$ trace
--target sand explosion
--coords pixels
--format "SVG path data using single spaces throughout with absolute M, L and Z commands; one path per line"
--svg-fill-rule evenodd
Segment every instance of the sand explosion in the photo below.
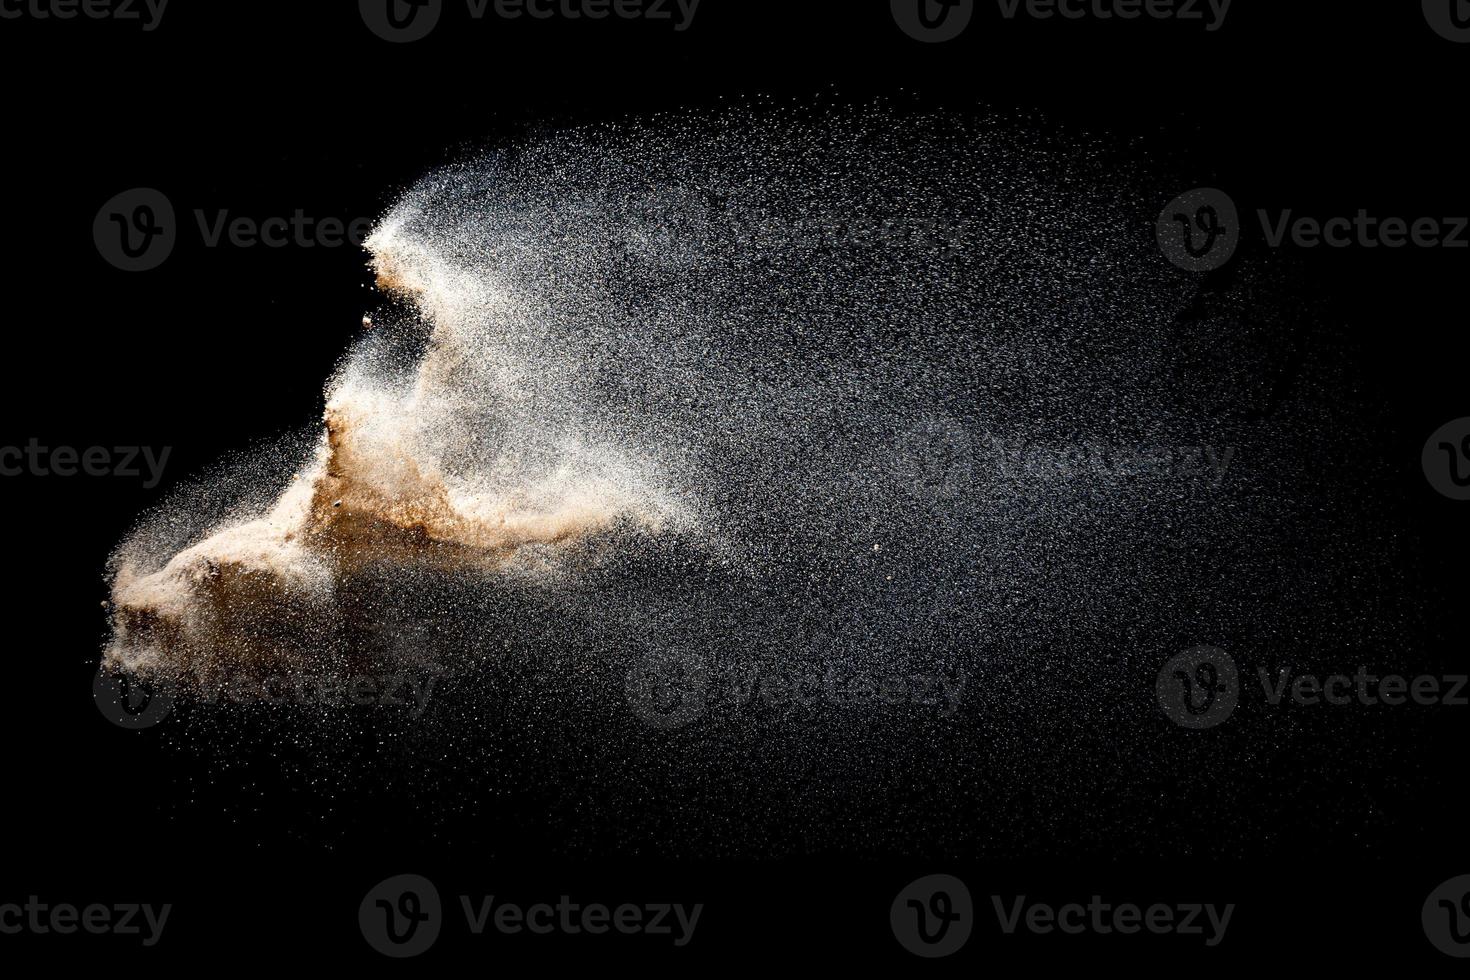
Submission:
M 655 535 L 675 523 L 688 528 L 691 515 L 633 470 L 614 447 L 594 447 L 564 431 L 555 450 L 536 460 L 527 459 L 537 440 L 523 437 L 501 454 L 483 454 L 452 472 L 453 454 L 444 451 L 492 385 L 504 398 L 513 379 L 508 360 L 476 363 L 467 338 L 479 337 L 487 324 L 471 321 L 477 306 L 460 295 L 457 306 L 429 285 L 434 257 L 423 249 L 404 255 L 390 225 L 368 242 L 380 290 L 415 304 L 430 335 L 407 384 L 394 385 L 380 371 L 383 352 L 365 345 L 329 385 L 323 432 L 310 458 L 263 514 L 225 522 L 154 569 L 156 550 L 124 547 L 114 559 L 114 635 L 104 660 L 114 668 L 188 685 L 231 673 L 250 675 L 323 668 L 335 654 L 354 659 L 346 636 L 365 624 L 352 622 L 366 612 L 344 596 L 350 584 L 375 573 L 480 576 L 555 569 L 614 531 Z
M 518 855 L 529 837 L 575 854 L 997 853 L 1035 853 L 1112 838 L 1130 853 L 1235 854 L 1243 811 L 1264 822 L 1292 804 L 1261 793 L 1262 760 L 1305 759 L 1352 792 L 1374 765 L 1408 771 L 1412 758 L 1383 755 L 1379 723 L 1358 743 L 1238 720 L 1239 753 L 1215 739 L 1181 739 L 1158 705 L 1158 671 L 1182 650 L 1210 643 L 1236 656 L 1240 675 L 1354 649 L 1393 650 L 1406 620 L 1389 587 L 1406 538 L 1384 515 L 1381 434 L 1363 430 L 1352 363 L 1302 291 L 1248 248 L 1222 274 L 1188 274 L 1165 259 L 1154 233 L 1160 208 L 1200 175 L 1156 176 L 1134 146 L 1012 120 L 906 115 L 876 110 L 756 110 L 589 127 L 539 136 L 424 176 L 381 219 L 369 243 L 382 301 L 326 386 L 324 421 L 176 488 L 112 554 L 108 666 L 138 678 L 202 686 L 167 730 L 185 770 L 208 753 L 237 786 L 240 761 L 262 751 L 293 794 L 326 793 L 329 812 L 358 815 L 366 840 L 381 841 L 384 798 L 404 799 L 407 822 L 459 806 L 464 836 Z M 433 694 L 413 708 L 283 695 L 264 708 L 253 681 L 286 693 L 371 674 L 380 692 L 412 674 Z M 291 357 L 296 324 L 272 325 L 253 341 Z M 1219 813 L 1216 833 L 1196 834 L 1180 814 Z M 345 783 L 372 805 L 343 805 L 331 796 Z
M 182 489 L 142 521 L 111 557 L 112 630 L 104 658 L 115 669 L 178 681 L 223 675 L 355 669 L 363 658 L 403 658 L 401 636 L 428 632 L 437 659 L 517 635 L 582 667 L 656 654 L 761 662 L 786 670 L 944 673 L 1031 662 L 1013 638 L 1074 635 L 1082 623 L 1189 594 L 1206 607 L 1218 599 L 1195 559 L 1202 547 L 1258 558 L 1293 518 L 1308 429 L 1269 417 L 1279 372 L 1272 361 L 1290 311 L 1253 302 L 1256 277 L 1243 265 L 1223 292 L 1208 293 L 1160 255 L 1152 223 L 1176 185 L 1153 186 L 1121 153 L 1081 138 L 1062 143 L 1011 124 L 874 111 L 654 120 L 550 133 L 424 176 L 380 221 L 368 243 L 382 302 L 327 386 L 322 427 Z M 1229 452 L 1229 476 L 1187 463 L 1203 445 Z M 1057 449 L 1066 467 L 1017 465 Z M 1004 648 L 975 654 L 977 636 Z

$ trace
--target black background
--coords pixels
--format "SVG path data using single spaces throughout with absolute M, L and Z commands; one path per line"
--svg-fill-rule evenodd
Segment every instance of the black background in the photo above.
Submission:
M 375 960 L 356 930 L 356 901 L 373 882 L 408 870 L 437 879 L 441 891 L 707 903 L 699 941 L 682 951 L 653 940 L 445 939 L 421 965 L 499 970 L 528 958 L 607 957 L 712 963 L 917 966 L 887 931 L 888 901 L 914 876 L 943 871 L 963 876 L 978 896 L 1011 891 L 1050 899 L 1239 902 L 1229 943 L 1214 951 L 1184 939 L 977 936 L 960 956 L 925 968 L 973 971 L 1055 959 L 1158 959 L 1182 970 L 1268 957 L 1307 965 L 1399 960 L 1426 969 L 1453 967 L 1423 940 L 1418 907 L 1433 886 L 1470 868 L 1458 812 L 1462 728 L 1446 720 L 1427 772 L 1439 774 L 1407 818 L 1361 844 L 1286 838 L 1247 864 L 1188 858 L 1142 866 L 1104 860 L 991 865 L 818 853 L 759 863 L 565 865 L 528 848 L 524 862 L 482 862 L 476 853 L 402 833 L 391 809 L 333 849 L 272 836 L 269 811 L 240 831 L 238 814 L 175 805 L 182 792 L 142 733 L 120 732 L 94 710 L 88 693 L 105 627 L 103 566 L 111 546 L 177 479 L 317 417 L 321 386 L 373 302 L 358 249 L 205 249 L 191 231 L 161 270 L 129 276 L 101 260 L 90 237 L 94 214 L 111 195 L 139 185 L 163 189 L 181 212 L 224 208 L 241 215 L 375 216 L 427 168 L 543 125 L 733 104 L 867 104 L 1022 113 L 1145 152 L 1189 186 L 1226 187 L 1244 210 L 1288 208 L 1309 215 L 1445 216 L 1465 213 L 1462 94 L 1470 52 L 1430 32 L 1417 4 L 1236 1 L 1222 31 L 1173 22 L 1004 21 L 984 2 L 964 37 L 942 45 L 919 45 L 896 28 L 886 4 L 705 0 L 689 32 L 660 23 L 468 22 L 461 10 L 422 43 L 389 46 L 366 31 L 353 3 L 174 2 L 153 34 L 126 23 L 0 21 L 7 204 L 4 235 L 8 383 L 0 391 L 5 444 L 173 446 L 165 485 L 150 491 L 129 480 L 5 478 L 12 577 L 4 598 L 11 697 L 6 723 L 4 900 L 174 902 L 167 940 L 146 957 L 178 966 L 233 963 L 350 965 Z M 1326 299 L 1320 342 L 1345 350 L 1363 367 L 1380 434 L 1439 622 L 1429 633 L 1458 638 L 1465 509 L 1432 493 L 1418 466 L 1427 435 L 1465 410 L 1464 251 L 1322 249 L 1296 256 L 1302 288 Z M 119 937 L 0 939 L 0 954 L 131 961 L 139 951 Z M 1334 446 L 1321 446 L 1322 480 L 1333 480 Z M 1460 646 L 1438 651 L 1463 664 Z

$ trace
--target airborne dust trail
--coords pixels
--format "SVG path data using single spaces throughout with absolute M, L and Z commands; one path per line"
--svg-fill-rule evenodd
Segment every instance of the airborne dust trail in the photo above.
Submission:
M 540 723 L 561 704 L 583 724 L 648 713 L 638 668 L 704 699 L 681 716 L 679 698 L 653 712 L 656 728 L 710 723 L 735 737 L 761 705 L 805 733 L 782 761 L 819 756 L 852 785 L 887 775 L 841 765 L 833 744 L 907 712 L 950 725 L 880 752 L 897 779 L 914 764 L 986 767 L 1000 790 L 1021 785 L 1023 730 L 1047 720 L 1058 744 L 1116 741 L 1151 725 L 1152 672 L 1183 645 L 1228 636 L 1322 637 L 1367 615 L 1367 605 L 1320 582 L 1283 580 L 1280 562 L 1321 553 L 1344 567 L 1372 564 L 1372 555 L 1345 544 L 1365 525 L 1350 486 L 1319 481 L 1310 447 L 1343 437 L 1332 364 L 1320 359 L 1277 416 L 1267 412 L 1280 333 L 1303 317 L 1249 260 L 1217 290 L 1167 264 L 1151 237 L 1158 207 L 1179 189 L 1153 180 L 1128 152 L 1098 141 L 1056 138 L 1030 125 L 876 111 L 662 119 L 565 131 L 456 165 L 422 179 L 382 220 L 368 244 L 385 304 L 327 386 L 325 427 L 184 490 L 145 520 L 113 556 L 113 633 L 105 657 L 115 668 L 187 684 L 221 674 L 349 670 L 364 662 L 431 661 L 462 677 L 481 669 L 540 671 L 534 707 L 484 707 L 479 687 L 461 691 L 450 728 Z M 808 714 L 770 697 L 774 677 L 898 684 L 895 699 L 817 697 Z M 955 704 L 915 694 L 914 677 L 959 685 Z M 1072 779 L 1096 780 L 1083 753 Z

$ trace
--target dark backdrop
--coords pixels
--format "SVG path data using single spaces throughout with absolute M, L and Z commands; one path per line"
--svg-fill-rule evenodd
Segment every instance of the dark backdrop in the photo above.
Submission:
M 831 854 L 758 864 L 644 862 L 564 867 L 528 848 L 525 863 L 481 864 L 474 850 L 427 840 L 407 804 L 395 804 L 335 848 L 270 833 L 281 798 L 248 815 L 210 805 L 234 795 L 228 771 L 209 784 L 171 774 L 154 746 L 103 721 L 88 696 L 104 626 L 104 559 L 138 514 L 186 474 L 317 417 L 321 386 L 371 304 L 362 254 L 344 249 L 203 249 L 189 235 L 163 269 L 133 276 L 107 266 L 92 244 L 91 220 L 108 197 L 133 186 L 159 187 L 179 206 L 254 215 L 374 216 L 428 167 L 536 126 L 744 101 L 863 103 L 877 96 L 901 106 L 1037 113 L 1056 126 L 1136 145 L 1190 185 L 1225 186 L 1246 209 L 1290 207 L 1303 214 L 1447 215 L 1465 212 L 1462 95 L 1470 53 L 1428 30 L 1418 4 L 1237 1 L 1222 31 L 1169 23 L 1002 22 L 987 3 L 961 40 L 921 46 L 897 30 L 886 4 L 705 0 L 689 32 L 641 22 L 456 24 L 415 45 L 389 46 L 366 31 L 353 3 L 177 2 L 154 33 L 121 23 L 0 21 L 6 221 L 0 240 L 6 285 L 8 383 L 0 391 L 5 444 L 173 446 L 165 485 L 149 491 L 135 481 L 5 479 L 11 565 L 4 603 L 12 693 L 5 717 L 6 894 L 176 902 L 177 930 L 156 957 L 349 964 L 371 956 L 356 931 L 353 895 L 405 867 L 492 892 L 496 884 L 595 894 L 687 895 L 725 909 L 687 959 L 830 962 L 904 957 L 887 931 L 888 897 L 915 875 L 942 870 L 1032 894 L 1220 895 L 1250 905 L 1221 961 L 1261 954 L 1326 961 L 1397 957 L 1445 967 L 1419 931 L 1418 904 L 1433 886 L 1470 865 L 1459 824 L 1460 726 L 1444 723 L 1420 793 L 1372 842 L 1279 840 L 1266 858 L 1237 863 L 950 865 Z M 1295 257 L 1301 285 L 1323 301 L 1321 342 L 1349 352 L 1363 370 L 1383 455 L 1402 477 L 1393 490 L 1413 530 L 1441 652 L 1461 661 L 1461 560 L 1467 541 L 1464 510 L 1430 491 L 1419 470 L 1419 449 L 1431 431 L 1466 412 L 1462 288 L 1468 252 L 1320 250 Z M 989 970 L 988 957 L 1157 954 L 1177 965 L 1200 955 L 1193 945 L 991 944 L 992 936 L 945 967 Z M 501 944 L 466 950 L 468 967 L 497 970 L 518 956 L 604 955 L 606 947 Z M 134 951 L 107 940 L 52 941 L 0 942 L 10 950 L 125 960 Z M 614 949 L 635 956 L 668 953 L 628 942 Z M 1321 446 L 1323 479 L 1332 479 L 1334 448 Z

